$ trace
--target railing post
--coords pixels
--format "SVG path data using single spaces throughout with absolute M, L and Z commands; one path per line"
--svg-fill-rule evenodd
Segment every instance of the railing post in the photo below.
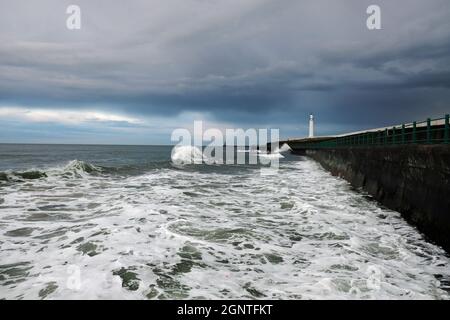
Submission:
M 448 114 L 446 114 L 445 117 L 445 126 L 444 139 L 444 143 L 448 144 L 450 139 L 450 125 L 449 121 L 450 115 Z
M 427 144 L 431 143 L 431 119 L 429 118 L 427 118 Z
M 417 138 L 416 134 L 417 124 L 415 120 L 413 123 L 412 143 L 415 144 L 417 142 Z
M 386 127 L 385 131 L 384 140 L 384 145 L 386 145 L 388 141 L 388 130 Z
M 405 144 L 405 124 L 402 124 L 401 134 L 401 138 L 402 144 Z
M 392 144 L 396 144 L 396 128 L 395 125 L 392 129 Z

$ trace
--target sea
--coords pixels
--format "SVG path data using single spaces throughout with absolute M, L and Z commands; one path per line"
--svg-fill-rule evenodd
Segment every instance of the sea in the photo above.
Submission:
M 450 259 L 443 249 L 432 243 L 414 227 L 408 224 L 399 213 L 383 207 L 363 191 L 354 188 L 341 178 L 333 176 L 313 160 L 285 152 L 279 152 L 279 169 L 263 175 L 264 164 L 174 164 L 173 160 L 192 156 L 188 149 L 176 149 L 172 146 L 60 145 L 0 144 L 0 299 L 448 299 L 450 291 Z

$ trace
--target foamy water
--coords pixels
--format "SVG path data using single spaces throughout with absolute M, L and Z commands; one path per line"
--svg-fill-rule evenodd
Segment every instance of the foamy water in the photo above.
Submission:
M 332 176 L 313 161 L 300 157 L 287 156 L 281 161 L 278 175 L 261 175 L 258 166 L 188 166 L 183 168 L 166 165 L 131 174 L 109 171 L 81 161 L 68 162 L 45 170 L 46 178 L 24 179 L 9 172 L 9 181 L 0 181 L 0 298 L 15 299 L 161 299 L 264 298 L 289 299 L 448 299 L 449 259 L 440 248 L 428 242 L 397 213 L 383 208 L 362 193 L 351 189 L 347 182 Z

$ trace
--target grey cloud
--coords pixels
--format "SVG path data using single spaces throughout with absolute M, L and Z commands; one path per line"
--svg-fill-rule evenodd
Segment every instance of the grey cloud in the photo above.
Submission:
M 428 112 L 439 114 L 449 111 L 443 102 L 450 97 L 450 13 L 447 0 L 415 1 L 377 1 L 382 9 L 383 31 L 368 31 L 365 27 L 365 10 L 371 1 L 344 0 L 340 1 L 269 1 L 201 1 L 187 0 L 115 2 L 109 1 L 77 1 L 82 9 L 83 25 L 80 31 L 65 30 L 65 8 L 71 1 L 46 0 L 31 4 L 26 1 L 0 0 L 2 6 L 9 9 L 0 13 L 0 104 L 21 104 L 29 107 L 72 108 L 109 108 L 145 117 L 155 115 L 175 116 L 187 111 L 204 112 L 214 119 L 239 124 L 257 124 L 278 125 L 302 122 L 307 113 L 313 112 L 333 129 L 337 123 L 348 128 L 381 124 L 385 122 L 424 116 Z

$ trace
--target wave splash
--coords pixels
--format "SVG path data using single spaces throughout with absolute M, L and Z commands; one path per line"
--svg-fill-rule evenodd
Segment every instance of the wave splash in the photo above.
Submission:
M 176 166 L 184 166 L 189 164 L 202 163 L 202 161 L 207 161 L 207 157 L 204 156 L 200 148 L 193 146 L 176 146 L 172 149 L 171 158 L 172 163 Z
M 174 166 L 179 168 L 191 164 L 199 164 L 201 163 L 216 164 L 218 163 L 204 155 L 199 147 L 193 146 L 175 146 L 172 150 L 171 157 L 171 161 Z M 285 157 L 281 154 L 292 150 L 287 144 L 283 144 L 281 148 L 277 148 L 271 153 L 263 152 L 257 149 L 258 157 L 269 160 L 281 159 Z M 237 150 L 237 152 L 251 153 L 255 151 L 252 150 Z
M 292 150 L 288 144 L 284 143 L 281 147 L 282 148 L 276 148 L 274 152 L 275 153 L 284 153 Z

